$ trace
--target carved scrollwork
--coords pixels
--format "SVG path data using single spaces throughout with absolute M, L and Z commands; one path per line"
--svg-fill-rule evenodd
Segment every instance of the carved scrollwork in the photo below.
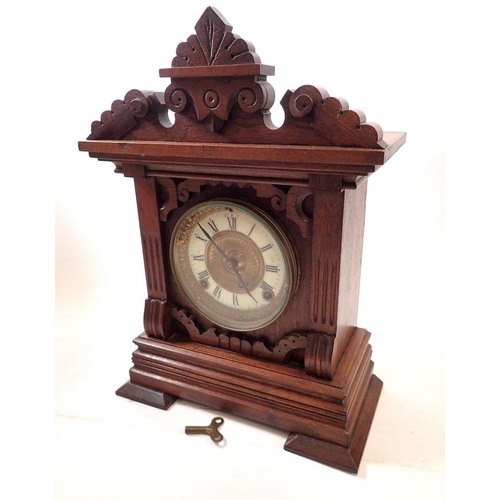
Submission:
M 286 214 L 287 218 L 295 223 L 300 229 L 301 233 L 304 238 L 310 238 L 312 233 L 312 219 L 305 209 L 306 201 L 308 198 L 312 196 L 312 191 L 299 186 L 292 186 L 287 194 L 286 201 Z
M 154 93 L 150 91 L 148 97 L 144 92 L 137 90 L 130 90 L 125 96 L 124 101 L 126 105 L 130 111 L 135 117 L 139 118 L 143 118 L 150 112 L 151 108 L 151 103 L 150 96 Z
M 270 200 L 272 208 L 277 211 L 281 211 L 285 210 L 286 206 L 286 195 L 284 191 L 273 185 L 263 184 L 255 184 L 254 186 L 257 196 L 263 198 L 267 198 Z
M 177 198 L 177 192 L 175 184 L 170 178 L 164 177 L 160 177 L 156 179 L 162 188 L 162 196 L 160 200 L 161 205 L 159 211 L 160 221 L 166 221 L 169 213 L 173 210 L 178 207 Z
M 240 90 L 238 96 L 238 103 L 242 110 L 248 113 L 253 113 L 260 110 L 266 109 L 270 109 L 274 101 L 274 90 L 272 86 L 266 82 L 255 82 L 251 85 Z
M 201 185 L 206 184 L 206 181 L 201 180 L 197 179 L 187 179 L 178 184 L 177 188 L 177 192 L 178 200 L 183 203 L 189 200 L 190 196 L 190 193 L 200 193 Z
M 335 337 L 323 334 L 310 334 L 307 338 L 305 361 L 304 361 L 306 373 L 324 379 L 331 379 L 333 374 L 332 371 L 332 359 Z
M 167 340 L 171 334 L 169 327 L 170 319 L 168 311 L 168 305 L 165 300 L 148 298 L 145 302 L 144 317 L 144 325 L 145 333 L 150 337 Z
M 110 110 L 107 110 L 102 113 L 99 121 L 94 121 L 91 125 L 91 133 L 88 138 L 90 140 L 101 139 L 99 140 L 114 139 L 118 139 L 124 136 L 128 132 L 135 128 L 138 123 L 138 119 L 144 118 L 154 109 L 158 108 L 158 102 L 155 93 L 150 91 L 141 91 L 134 89 L 126 94 L 123 100 L 115 100 L 112 104 Z
M 290 113 L 296 118 L 301 118 L 307 116 L 313 109 L 316 103 L 321 103 L 329 95 L 324 89 L 320 89 L 309 85 L 305 85 L 294 91 L 290 99 L 289 104 Z
M 165 103 L 168 108 L 172 111 L 182 113 L 185 109 L 188 103 L 188 97 L 185 91 L 172 84 L 173 85 L 168 86 L 165 92 Z
M 288 104 L 289 113 L 295 118 L 304 118 L 311 115 L 311 127 L 332 141 L 335 145 L 350 147 L 366 147 L 379 148 L 383 133 L 379 125 L 371 123 L 366 123 L 366 118 L 364 113 L 358 110 L 350 110 L 346 99 L 330 97 L 326 90 L 309 85 L 305 85 L 294 91 L 291 95 Z
M 274 90 L 271 85 L 266 82 L 239 81 L 235 83 L 216 78 L 206 78 L 206 91 L 195 86 L 192 81 L 178 79 L 165 89 L 165 103 L 170 110 L 177 113 L 183 113 L 192 104 L 196 112 L 197 119 L 206 123 L 212 131 L 217 132 L 228 119 L 232 108 L 237 104 L 245 113 L 254 113 L 260 110 L 270 109 L 274 100 Z

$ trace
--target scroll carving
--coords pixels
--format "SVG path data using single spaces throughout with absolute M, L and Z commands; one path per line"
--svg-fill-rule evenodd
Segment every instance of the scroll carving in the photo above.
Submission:
M 178 200 L 183 203 L 189 200 L 190 196 L 190 193 L 199 193 L 203 184 L 206 184 L 206 181 L 201 180 L 197 179 L 186 179 L 177 185 Z
M 350 110 L 347 101 L 341 98 L 330 97 L 324 89 L 306 85 L 294 90 L 289 101 L 289 111 L 294 118 L 304 118 L 313 113 L 313 118 L 311 122 L 311 127 L 332 141 L 338 146 L 355 147 L 380 148 L 383 132 L 379 125 L 367 123 L 364 112 L 357 110 Z
M 331 380 L 333 375 L 332 368 L 333 346 L 334 348 L 335 337 L 328 335 L 317 334 L 315 335 L 308 335 L 307 340 L 306 353 L 304 362 L 305 370 L 308 375 L 313 375 L 320 378 Z
M 100 121 L 94 121 L 91 125 L 91 133 L 88 138 L 90 140 L 100 139 L 101 140 L 121 138 L 128 132 L 137 126 L 139 120 L 145 117 L 153 110 L 158 110 L 160 104 L 154 92 L 141 91 L 133 89 L 129 91 L 125 96 L 123 100 L 116 100 L 111 104 L 111 109 L 103 112 Z
M 170 178 L 164 177 L 160 177 L 156 179 L 163 189 L 162 192 L 163 196 L 161 196 L 161 205 L 159 211 L 161 221 L 166 221 L 168 216 L 171 211 L 178 207 L 177 198 L 177 190 L 174 182 Z
M 281 211 L 285 210 L 286 206 L 286 196 L 285 192 L 275 186 L 266 184 L 255 184 L 257 196 L 270 199 L 271 205 L 273 209 L 277 211 Z
M 166 340 L 171 336 L 170 318 L 167 301 L 159 299 L 149 298 L 145 300 L 144 319 L 144 328 L 147 336 Z
M 287 218 L 295 223 L 300 229 L 302 237 L 306 238 L 310 238 L 312 233 L 312 219 L 305 211 L 304 206 L 306 199 L 312 195 L 312 191 L 299 186 L 292 186 L 287 194 L 286 203 L 286 214 Z

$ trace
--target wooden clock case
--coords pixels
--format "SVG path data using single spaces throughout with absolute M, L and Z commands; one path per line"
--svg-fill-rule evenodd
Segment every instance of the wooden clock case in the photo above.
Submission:
M 94 158 L 115 163 L 117 173 L 134 179 L 148 295 L 144 312 L 144 332 L 134 340 L 137 349 L 133 354 L 130 381 L 117 391 L 119 395 L 166 410 L 178 396 L 289 431 L 285 450 L 354 473 L 358 468 L 383 384 L 373 373 L 369 331 L 356 327 L 364 224 L 367 177 L 388 160 L 405 142 L 405 133 L 383 133 L 378 125 L 366 123 L 362 112 L 349 110 L 346 101 L 328 96 L 324 90 L 307 85 L 286 93 L 280 102 L 286 115 L 282 127 L 273 127 L 269 113 L 275 94 L 266 77 L 274 74 L 274 67 L 261 64 L 252 45 L 231 32 L 232 28 L 217 10 L 208 7 L 194 28 L 196 33 L 179 45 L 171 68 L 160 70 L 160 76 L 172 79 L 165 92 L 131 90 L 91 125 L 91 135 L 78 146 Z M 213 324 L 193 309 L 175 282 L 169 260 L 169 242 L 174 225 L 185 212 L 198 203 L 220 197 L 246 201 L 269 214 L 287 234 L 295 247 L 300 273 L 297 289 L 284 313 L 270 325 L 252 332 L 231 332 Z M 174 123 L 170 122 L 168 110 L 176 114 Z

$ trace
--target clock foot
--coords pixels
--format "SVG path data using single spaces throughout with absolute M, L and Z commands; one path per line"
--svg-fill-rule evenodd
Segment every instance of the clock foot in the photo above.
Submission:
M 138 402 L 152 406 L 156 408 L 166 410 L 176 401 L 177 397 L 171 396 L 163 392 L 152 389 L 128 382 L 116 391 L 116 395 Z
M 332 443 L 294 432 L 290 433 L 284 446 L 285 450 L 315 461 L 352 473 L 357 473 L 369 432 L 383 384 L 381 380 L 373 374 L 364 400 L 357 424 L 351 437 L 349 447 L 343 447 Z

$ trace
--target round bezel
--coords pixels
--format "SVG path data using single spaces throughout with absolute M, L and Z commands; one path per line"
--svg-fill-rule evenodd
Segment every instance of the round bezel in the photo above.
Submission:
M 175 280 L 196 311 L 217 325 L 235 331 L 251 331 L 269 325 L 285 310 L 297 283 L 298 271 L 295 253 L 289 240 L 277 223 L 263 211 L 249 204 L 223 199 L 204 202 L 189 209 L 176 224 L 172 234 L 170 248 L 170 260 Z

